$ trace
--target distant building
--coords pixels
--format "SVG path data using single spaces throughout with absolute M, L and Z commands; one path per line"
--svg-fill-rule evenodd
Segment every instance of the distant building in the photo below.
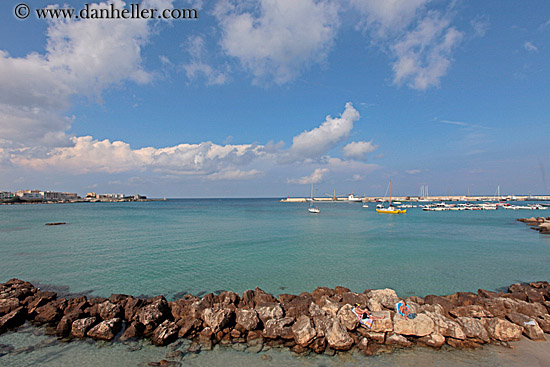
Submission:
M 4 201 L 13 200 L 15 196 L 16 195 L 12 192 L 2 191 L 0 191 L 0 200 Z
M 109 194 L 100 194 L 99 197 L 100 200 L 121 200 L 124 198 L 124 194 L 118 193 L 113 193 Z
M 74 193 L 65 192 L 45 191 L 41 192 L 44 200 L 49 201 L 61 201 L 70 200 L 68 201 L 77 200 L 78 198 L 78 194 Z
M 98 195 L 94 192 L 90 192 L 86 194 L 86 198 L 90 198 L 94 199 L 98 198 Z
M 43 196 L 41 192 L 37 190 L 21 190 L 17 192 L 17 195 L 21 200 L 26 201 L 41 201 L 43 200 Z

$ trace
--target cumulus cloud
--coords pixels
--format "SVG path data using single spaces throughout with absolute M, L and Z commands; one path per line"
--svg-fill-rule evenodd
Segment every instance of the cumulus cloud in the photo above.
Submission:
M 214 68 L 206 62 L 207 52 L 204 38 L 199 35 L 196 36 L 189 36 L 186 43 L 183 46 L 188 52 L 190 56 L 190 62 L 182 65 L 182 67 L 185 72 L 188 79 L 193 80 L 197 79 L 201 74 L 206 80 L 206 85 L 218 85 L 225 84 L 228 79 L 228 71 L 221 71 Z
M 413 175 L 420 173 L 422 171 L 419 169 L 412 169 L 404 171 L 408 174 Z
M 532 43 L 528 41 L 527 40 L 524 44 L 524 48 L 529 52 L 538 52 L 538 48 Z
M 348 137 L 350 132 L 353 128 L 354 124 L 360 117 L 359 113 L 350 102 L 347 102 L 343 114 L 338 118 L 333 118 L 329 115 L 323 123 L 318 127 L 309 131 L 306 131 L 294 137 L 292 146 L 281 156 L 282 162 L 288 163 L 305 159 L 314 159 L 319 158 L 325 154 L 337 144 Z
M 328 0 L 261 0 L 257 2 L 240 2 L 233 0 L 222 0 L 217 5 L 214 12 L 222 31 L 221 46 L 226 54 L 239 60 L 241 65 L 253 74 L 255 83 L 272 80 L 278 84 L 284 84 L 294 79 L 311 64 L 324 62 L 336 36 L 339 25 L 338 8 L 335 2 Z
M 318 168 L 314 170 L 314 172 L 310 175 L 295 179 L 288 179 L 287 181 L 288 183 L 305 184 L 313 184 L 321 182 L 324 176 L 329 172 L 329 168 Z
M 247 171 L 243 171 L 239 169 L 230 169 L 228 170 L 224 170 L 220 172 L 216 172 L 206 176 L 207 181 L 208 180 L 247 180 L 251 179 L 256 178 L 263 175 L 261 171 L 254 169 Z
M 73 120 L 62 115 L 70 105 L 72 97 L 82 95 L 99 99 L 102 91 L 109 86 L 127 80 L 139 83 L 149 83 L 153 77 L 142 67 L 141 49 L 147 42 L 153 30 L 146 20 L 110 19 L 82 19 L 80 20 L 50 20 L 46 31 L 47 41 L 44 54 L 31 53 L 24 57 L 12 57 L 5 51 L 0 50 L 0 128 L 3 132 L 3 137 L 9 144 L 23 146 L 31 144 L 55 146 L 69 143 L 68 138 L 65 134 Z M 90 4 L 90 8 L 105 8 L 110 4 L 102 3 Z M 115 6 L 121 7 L 125 4 L 119 0 L 114 0 Z M 162 1 L 162 6 L 169 6 L 170 1 Z
M 364 141 L 357 142 L 352 142 L 346 145 L 343 149 L 344 156 L 351 159 L 364 160 L 367 154 L 375 150 L 379 147 L 371 142 L 373 141 L 366 142 Z

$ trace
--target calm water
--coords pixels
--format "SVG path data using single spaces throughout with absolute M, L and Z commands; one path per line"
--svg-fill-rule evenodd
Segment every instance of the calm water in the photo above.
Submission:
M 305 203 L 280 203 L 275 199 L 204 199 L 130 203 L 91 203 L 56 205 L 24 205 L 0 206 L 0 282 L 15 277 L 73 292 L 87 292 L 101 297 L 116 293 L 156 295 L 163 294 L 169 299 L 178 292 L 188 292 L 199 295 L 220 290 L 243 291 L 257 286 L 275 294 L 311 291 L 317 287 L 342 285 L 359 292 L 369 288 L 393 288 L 402 296 L 452 293 L 456 291 L 475 291 L 479 288 L 497 289 L 515 282 L 550 279 L 550 236 L 543 236 L 514 220 L 519 217 L 550 215 L 550 211 L 472 211 L 424 212 L 420 209 L 408 209 L 407 215 L 384 215 L 376 213 L 374 207 L 364 208 L 359 204 L 339 203 L 320 203 L 320 215 L 309 214 Z M 83 342 L 50 346 L 45 349 L 58 348 L 60 355 L 66 355 L 72 348 L 90 356 L 97 353 L 97 347 Z M 0 337 L 0 343 L 19 338 L 30 340 L 23 332 Z M 120 347 L 111 347 L 106 355 L 118 355 Z M 62 226 L 44 226 L 48 222 L 68 222 Z M 29 353 L 38 359 L 40 351 Z M 152 348 L 151 356 L 160 350 Z

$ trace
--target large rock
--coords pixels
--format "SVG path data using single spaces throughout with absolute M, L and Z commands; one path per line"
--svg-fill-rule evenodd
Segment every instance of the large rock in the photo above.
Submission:
M 418 342 L 426 346 L 428 346 L 434 348 L 440 348 L 445 342 L 445 337 L 440 334 L 435 333 L 422 337 L 418 339 Z
M 112 340 L 117 334 L 121 330 L 122 324 L 122 320 L 119 318 L 113 318 L 108 320 L 103 321 L 98 324 L 90 329 L 86 334 L 90 337 L 99 340 Z
M 545 341 L 544 331 L 541 329 L 536 320 L 522 314 L 516 313 L 510 313 L 505 317 L 513 323 L 523 328 L 523 334 L 532 340 L 539 341 Z
M 0 316 L 6 315 L 7 314 L 13 311 L 19 307 L 20 307 L 21 303 L 21 302 L 18 298 L 14 297 L 12 298 L 0 299 Z
M 393 323 L 390 315 L 390 311 L 372 311 L 371 314 L 373 318 L 373 322 L 370 331 L 375 332 L 389 332 L 393 331 Z
M 102 303 L 98 304 L 98 312 L 100 316 L 103 320 L 107 320 L 115 318 L 120 318 L 122 315 L 122 309 L 118 304 L 114 304 L 108 300 Z
M 2 333 L 9 329 L 17 327 L 24 323 L 27 315 L 26 309 L 20 307 L 1 317 L 0 318 L 0 333 Z
M 214 333 L 226 327 L 234 324 L 235 314 L 233 310 L 229 308 L 216 309 L 212 308 L 206 308 L 203 312 L 202 318 L 206 325 L 210 327 Z
M 142 324 L 133 322 L 128 327 L 127 325 L 126 329 L 120 339 L 121 341 L 125 341 L 133 339 L 136 339 L 141 337 L 143 333 L 144 327 Z
M 345 327 L 337 320 L 333 320 L 332 324 L 330 326 L 326 331 L 326 339 L 330 347 L 336 350 L 348 350 L 353 346 L 354 341 L 348 333 Z
M 400 317 L 399 315 L 395 314 L 393 321 L 393 331 L 398 334 L 405 335 L 416 336 L 420 337 L 428 335 L 434 332 L 435 328 L 434 320 L 428 316 L 424 314 L 419 314 L 413 319 L 405 319 Z
M 359 324 L 358 319 L 356 315 L 352 310 L 353 307 L 349 304 L 346 304 L 340 308 L 337 313 L 337 317 L 340 323 L 345 326 L 347 330 L 352 331 L 356 329 Z
M 506 320 L 495 318 L 490 319 L 482 319 L 482 321 L 489 334 L 490 338 L 501 341 L 516 341 L 521 339 L 523 328 Z
M 95 317 L 91 317 L 80 319 L 78 319 L 72 322 L 70 334 L 75 337 L 82 338 L 84 338 L 87 334 L 87 333 L 92 327 L 96 322 L 96 317 L 94 316 Z
M 313 317 L 316 333 L 318 337 L 323 337 L 325 336 L 328 329 L 332 325 L 333 319 L 326 315 L 319 315 Z
M 449 311 L 450 315 L 456 318 L 459 317 L 471 317 L 480 319 L 481 318 L 490 318 L 494 316 L 488 311 L 479 305 L 467 305 L 463 306 L 457 307 Z
M 39 323 L 55 323 L 61 319 L 62 315 L 61 310 L 57 308 L 54 304 L 51 303 L 38 308 L 34 311 L 36 314 L 34 320 Z
M 390 333 L 386 338 L 386 344 L 391 345 L 401 346 L 404 347 L 408 347 L 412 346 L 412 341 L 411 343 L 408 339 L 401 335 L 393 333 Z
M 294 335 L 294 338 L 297 344 L 304 347 L 308 345 L 317 335 L 314 327 L 310 318 L 305 315 L 299 317 L 291 328 Z
M 254 330 L 257 328 L 259 321 L 258 316 L 256 311 L 252 309 L 248 310 L 249 309 L 236 309 L 236 323 L 244 328 L 244 329 L 249 331 Z
M 165 345 L 169 344 L 177 339 L 179 328 L 176 323 L 168 320 L 166 320 L 162 323 L 155 329 L 151 338 L 152 343 L 156 345 Z
M 456 339 L 462 340 L 466 339 L 466 335 L 458 323 L 442 315 L 435 313 L 425 313 L 434 320 L 435 328 L 435 333 L 440 334 L 446 337 L 450 337 Z
M 490 341 L 489 335 L 483 324 L 479 319 L 470 317 L 458 317 L 457 321 L 462 327 L 467 337 L 473 339 L 478 342 L 483 343 L 489 343 Z
M 386 288 L 386 289 L 377 290 L 373 290 L 367 293 L 367 297 L 373 299 L 379 303 L 383 306 L 388 309 L 394 309 L 396 304 L 399 300 L 396 293 L 393 289 Z
M 139 309 L 135 314 L 133 320 L 138 322 L 144 325 L 145 327 L 144 333 L 146 336 L 151 335 L 155 328 L 167 318 L 171 316 L 171 313 L 167 302 L 165 298 L 161 296 L 152 299 L 149 304 L 146 305 Z
M 325 296 L 321 298 L 320 303 L 321 309 L 329 316 L 335 319 L 340 308 L 340 304 L 339 303 L 332 300 Z
M 266 338 L 274 339 L 276 338 L 283 337 L 285 333 L 285 328 L 289 328 L 288 332 L 292 332 L 289 326 L 293 323 L 294 319 L 293 318 L 285 317 L 286 318 L 274 319 L 269 319 L 265 324 L 263 335 Z
M 265 304 L 262 306 L 257 306 L 256 311 L 261 321 L 265 325 L 268 320 L 273 319 L 279 319 L 283 317 L 284 313 L 282 307 L 277 303 L 273 303 L 269 304 Z

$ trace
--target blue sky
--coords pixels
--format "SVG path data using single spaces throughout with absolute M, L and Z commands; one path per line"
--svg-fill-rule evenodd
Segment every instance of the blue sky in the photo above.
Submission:
M 434 194 L 494 194 L 499 184 L 503 193 L 548 194 L 550 187 L 550 73 L 548 69 L 550 29 L 550 4 L 546 1 L 459 1 L 397 0 L 209 1 L 147 0 L 141 4 L 151 8 L 197 8 L 200 16 L 195 20 L 96 20 L 46 21 L 31 14 L 26 20 L 15 19 L 14 8 L 20 1 L 2 1 L 0 13 L 0 191 L 33 188 L 78 192 L 137 192 L 154 197 L 276 197 L 308 195 L 311 181 L 318 193 L 383 195 L 390 179 L 395 195 L 418 195 L 423 184 Z M 50 6 L 81 8 L 81 2 L 32 1 L 32 9 Z

